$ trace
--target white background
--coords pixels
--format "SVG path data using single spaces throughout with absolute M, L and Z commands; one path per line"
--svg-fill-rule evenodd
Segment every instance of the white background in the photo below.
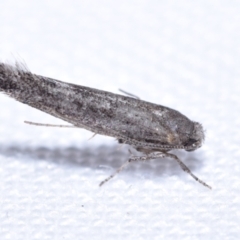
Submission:
M 202 123 L 206 131 L 206 140 L 203 147 L 194 152 L 177 151 L 175 152 L 190 168 L 199 177 L 212 186 L 212 190 L 205 188 L 181 170 L 177 163 L 168 159 L 160 159 L 145 163 L 135 163 L 100 189 L 98 183 L 108 176 L 128 158 L 127 147 L 119 148 L 115 140 L 107 137 L 97 136 L 88 142 L 93 133 L 84 130 L 36 127 L 23 124 L 24 120 L 57 124 L 63 122 L 37 110 L 17 102 L 1 94 L 0 99 L 0 239 L 30 239 L 212 239 L 239 239 L 240 233 L 240 63 L 240 1 L 152 1 L 135 1 L 131 0 L 115 1 L 73 1 L 54 1 L 0 0 L 0 61 L 11 63 L 16 61 L 24 62 L 32 72 L 57 79 L 118 93 L 118 87 L 133 93 L 146 100 L 177 109 L 191 119 Z

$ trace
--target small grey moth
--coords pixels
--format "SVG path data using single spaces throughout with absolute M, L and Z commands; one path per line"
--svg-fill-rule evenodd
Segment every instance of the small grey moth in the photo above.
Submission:
M 130 145 L 138 151 L 142 153 L 142 156 L 130 156 L 127 162 L 123 165 L 112 175 L 100 183 L 100 186 L 112 178 L 128 164 L 134 161 L 145 161 L 158 158 L 171 158 L 177 161 L 182 169 L 193 177 L 197 181 L 203 185 L 211 189 L 211 187 L 194 175 L 186 165 L 175 155 L 168 151 L 175 149 L 183 149 L 187 151 L 193 151 L 200 147 L 204 140 L 204 130 L 200 123 L 191 121 L 185 116 L 179 112 L 170 108 L 138 99 L 133 95 L 126 96 L 83 86 L 68 83 L 34 74 L 19 64 L 12 66 L 4 63 L 0 63 L 0 91 L 5 93 L 18 101 L 52 115 L 65 121 L 73 125 L 56 125 L 25 122 L 33 125 L 78 128 L 83 128 L 93 132 L 95 134 L 110 136 L 117 139 L 119 143 Z

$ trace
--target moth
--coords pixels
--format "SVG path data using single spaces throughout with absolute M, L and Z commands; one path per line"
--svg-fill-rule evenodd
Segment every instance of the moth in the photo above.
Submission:
M 211 187 L 194 175 L 186 165 L 175 155 L 168 151 L 175 149 L 183 149 L 187 151 L 193 151 L 201 147 L 204 140 L 204 130 L 200 123 L 192 121 L 176 110 L 156 104 L 141 100 L 133 95 L 129 94 L 127 96 L 78 85 L 68 83 L 31 73 L 28 69 L 18 63 L 14 66 L 3 63 L 0 63 L 0 91 L 20 102 L 40 110 L 65 121 L 72 125 L 56 125 L 26 122 L 33 125 L 78 128 L 84 128 L 94 133 L 109 136 L 117 139 L 120 144 L 127 144 L 143 154 L 140 156 L 131 155 L 126 163 L 121 166 L 116 172 L 100 183 L 101 186 L 112 178 L 126 166 L 131 162 L 138 161 L 146 161 L 159 158 L 171 158 L 178 162 L 181 168 L 201 184 L 211 189 Z

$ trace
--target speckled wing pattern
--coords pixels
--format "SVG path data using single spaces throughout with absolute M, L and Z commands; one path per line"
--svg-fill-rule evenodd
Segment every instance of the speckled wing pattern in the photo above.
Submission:
M 0 64 L 0 90 L 19 101 L 66 121 L 76 126 L 87 129 L 95 133 L 115 137 L 121 142 L 139 147 L 144 146 L 145 148 L 160 149 L 184 148 L 183 143 L 187 141 L 188 136 L 191 132 L 193 127 L 193 122 L 177 111 L 172 109 L 130 97 L 95 89 L 63 82 L 49 78 L 33 74 L 20 66 L 15 67 L 4 64 Z M 184 128 L 184 134 L 178 134 L 175 127 Z

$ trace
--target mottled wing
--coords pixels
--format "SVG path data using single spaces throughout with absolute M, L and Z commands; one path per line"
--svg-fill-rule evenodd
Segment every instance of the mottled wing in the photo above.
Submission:
M 183 124 L 187 126 L 190 122 L 185 116 L 174 110 L 162 106 L 125 96 L 82 86 L 63 82 L 49 78 L 33 74 L 25 69 L 14 67 L 4 64 L 0 64 L 0 90 L 19 101 L 66 121 L 76 126 L 87 129 L 96 133 L 114 137 L 121 141 L 132 145 L 139 146 L 144 145 L 145 147 L 154 148 L 177 146 L 181 146 L 183 141 L 179 136 L 177 130 L 179 122 L 175 121 L 179 119 L 184 120 Z

